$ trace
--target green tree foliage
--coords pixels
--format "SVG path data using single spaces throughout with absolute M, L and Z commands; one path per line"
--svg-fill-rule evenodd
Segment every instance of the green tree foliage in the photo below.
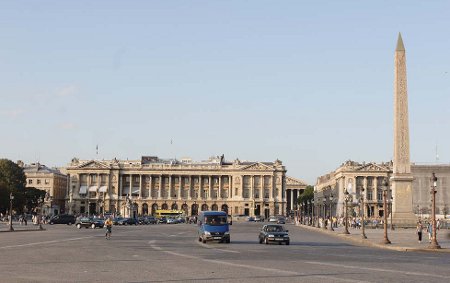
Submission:
M 25 189 L 24 194 L 25 202 L 25 206 L 29 212 L 35 209 L 39 204 L 39 199 L 44 199 L 46 192 L 45 190 L 40 190 L 36 188 L 32 187 L 29 187 Z
M 15 163 L 10 160 L 6 159 L 0 159 L 0 212 L 4 213 L 9 209 L 9 205 L 10 193 L 14 194 L 13 209 L 18 212 L 22 212 L 25 202 L 25 197 L 24 193 L 26 184 L 26 177 L 24 173 L 22 168 Z
M 309 185 L 308 185 L 304 191 L 303 192 L 298 198 L 298 204 L 302 204 L 301 203 L 305 204 L 308 202 L 309 202 L 314 199 L 314 187 Z

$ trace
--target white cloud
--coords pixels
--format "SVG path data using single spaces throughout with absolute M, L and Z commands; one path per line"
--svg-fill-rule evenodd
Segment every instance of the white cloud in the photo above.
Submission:
M 76 85 L 67 85 L 61 88 L 56 90 L 56 95 L 61 97 L 65 97 L 74 95 L 77 92 L 78 88 Z

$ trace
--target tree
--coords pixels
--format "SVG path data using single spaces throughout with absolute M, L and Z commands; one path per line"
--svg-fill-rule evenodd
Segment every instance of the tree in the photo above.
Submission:
M 309 184 L 306 188 L 298 198 L 298 204 L 302 204 L 301 203 L 305 204 L 308 202 L 309 202 L 314 199 L 314 187 L 310 185 Z
M 24 173 L 22 168 L 15 163 L 10 160 L 6 159 L 0 159 L 0 212 L 5 213 L 9 208 L 9 198 L 11 192 L 14 197 L 13 206 L 13 210 L 20 212 L 22 212 L 25 202 L 25 198 L 24 194 L 26 183 L 26 177 Z
M 34 210 L 39 204 L 39 200 L 45 198 L 46 192 L 45 190 L 41 190 L 33 187 L 27 187 L 24 192 L 25 206 L 29 212 Z

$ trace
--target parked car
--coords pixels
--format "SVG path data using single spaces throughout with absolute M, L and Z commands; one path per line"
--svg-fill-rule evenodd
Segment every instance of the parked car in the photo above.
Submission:
M 162 217 L 158 219 L 158 223 L 164 224 L 167 223 L 167 218 L 166 217 Z
M 78 229 L 81 229 L 82 227 L 86 228 L 90 228 L 94 229 L 95 228 L 102 228 L 104 227 L 104 223 L 103 219 L 97 218 L 96 218 L 83 217 L 76 220 L 75 225 Z
M 288 230 L 285 230 L 282 225 L 273 224 L 269 224 L 263 226 L 259 234 L 259 243 L 261 244 L 263 243 L 268 244 L 271 242 L 278 242 L 281 246 L 282 242 L 288 245 L 290 244 L 290 240 L 288 232 Z
M 148 218 L 146 217 L 139 217 L 138 220 L 139 225 L 148 225 L 149 223 Z
M 118 225 L 118 222 L 123 219 L 125 218 L 122 217 L 115 217 L 117 218 L 113 218 L 112 223 L 113 221 L 113 225 Z
M 280 216 L 279 218 L 278 216 L 277 224 L 286 224 L 286 218 L 282 216 Z
M 57 224 L 64 224 L 71 225 L 75 223 L 76 219 L 74 215 L 64 214 L 59 214 L 61 215 L 57 215 L 50 218 L 49 223 L 50 225 Z
M 134 218 L 123 218 L 119 220 L 118 221 L 117 225 L 138 225 L 138 221 Z
M 264 218 L 262 216 L 258 215 L 254 217 L 254 221 L 257 222 L 264 222 Z
M 177 219 L 173 218 L 168 218 L 166 222 L 168 224 L 178 224 L 179 223 Z
M 250 222 L 254 222 L 255 220 L 255 218 L 251 216 L 249 216 L 248 218 L 247 216 L 247 221 Z
M 275 223 L 279 222 L 278 221 L 278 217 L 276 216 L 270 216 L 268 220 L 268 222 Z
M 147 217 L 149 224 L 157 224 L 157 222 L 158 222 L 156 218 L 152 216 L 148 216 L 150 217 Z

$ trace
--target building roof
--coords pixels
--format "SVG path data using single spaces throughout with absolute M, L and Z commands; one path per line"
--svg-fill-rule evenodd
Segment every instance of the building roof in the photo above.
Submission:
M 57 174 L 62 175 L 62 173 L 58 170 L 54 168 L 50 168 L 42 164 L 38 163 L 31 163 L 31 164 L 23 166 L 23 170 L 25 174 L 33 174 L 31 173 L 38 174 L 36 173 L 43 174 Z

